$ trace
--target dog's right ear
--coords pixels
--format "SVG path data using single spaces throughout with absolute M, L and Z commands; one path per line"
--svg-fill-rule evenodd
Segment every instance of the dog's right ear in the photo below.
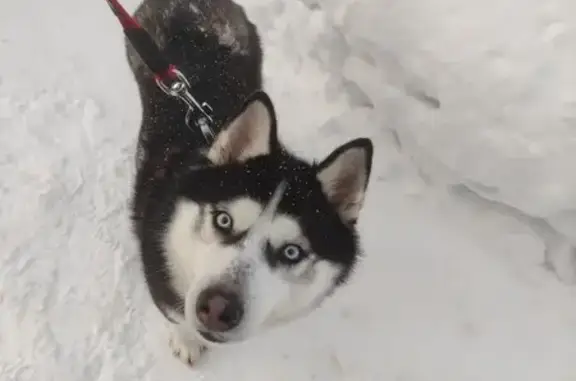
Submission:
M 207 155 L 208 159 L 215 165 L 221 165 L 232 162 L 243 162 L 251 158 L 271 153 L 277 146 L 277 137 L 276 116 L 273 104 L 269 97 L 265 92 L 259 91 L 250 96 L 243 106 L 239 114 L 229 122 L 217 136 L 214 142 L 210 148 Z

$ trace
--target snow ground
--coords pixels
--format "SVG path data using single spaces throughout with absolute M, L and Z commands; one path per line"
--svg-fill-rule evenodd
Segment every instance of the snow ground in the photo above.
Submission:
M 305 154 L 317 157 L 348 138 L 365 134 L 377 143 L 373 179 L 361 225 L 367 255 L 350 285 L 310 317 L 251 342 L 213 352 L 195 371 L 187 368 L 171 357 L 163 324 L 144 287 L 128 225 L 126 208 L 139 115 L 137 93 L 124 60 L 120 30 L 104 2 L 0 0 L 0 247 L 0 381 L 262 380 L 529 381 L 564 381 L 576 378 L 576 290 L 561 283 L 544 265 L 545 242 L 527 214 L 545 217 L 550 210 L 572 210 L 569 198 L 554 199 L 529 187 L 509 204 L 523 212 L 486 202 L 458 187 L 444 188 L 459 181 L 441 181 L 441 171 L 423 165 L 437 162 L 440 169 L 459 162 L 461 177 L 482 183 L 471 166 L 480 156 L 492 169 L 509 165 L 505 148 L 517 143 L 509 133 L 500 135 L 499 150 L 469 149 L 480 136 L 485 120 L 468 126 L 468 133 L 455 134 L 455 123 L 481 116 L 490 119 L 500 97 L 469 115 L 475 104 L 462 102 L 432 114 L 438 94 L 429 95 L 422 83 L 409 76 L 375 77 L 378 62 L 340 42 L 353 40 L 367 52 L 375 46 L 366 42 L 368 28 L 343 28 L 343 19 L 363 18 L 373 26 L 378 19 L 367 19 L 370 0 L 352 10 L 352 1 L 334 1 L 327 6 L 308 0 L 302 3 L 273 0 L 244 0 L 249 12 L 261 28 L 265 45 L 267 86 L 278 106 L 282 136 Z M 400 48 L 423 35 L 401 33 L 416 0 L 403 0 L 404 6 L 390 7 L 385 18 L 372 3 L 374 16 L 382 16 L 395 37 L 382 38 L 391 49 L 387 56 L 405 60 L 401 65 L 383 64 L 384 69 L 403 67 L 415 57 L 422 59 L 413 65 L 422 68 L 423 56 Z M 557 88 L 565 101 L 575 94 L 567 89 L 571 73 L 566 68 L 550 80 L 548 92 L 540 97 L 554 105 L 553 90 Z M 398 95 L 398 86 L 408 83 L 407 92 L 431 105 L 422 109 Z M 547 148 L 574 138 L 552 126 Z M 514 190 L 514 176 L 500 177 L 494 176 L 500 189 Z M 567 8 L 547 7 L 568 20 L 568 2 L 542 1 Z M 528 193 L 536 205 L 555 204 L 554 208 L 522 209 Z M 480 68 L 464 64 L 450 66 L 457 78 L 466 78 L 461 68 Z M 456 100 L 459 95 L 445 82 L 441 94 Z M 437 41 L 433 54 L 459 47 Z M 511 117 L 504 132 L 521 124 Z M 438 70 L 443 62 L 433 60 L 429 70 Z M 436 141 L 425 128 L 416 128 L 434 126 Z M 447 7 L 457 8 L 454 1 L 443 0 Z M 561 63 L 547 62 L 549 69 Z M 136 0 L 124 3 L 134 8 Z

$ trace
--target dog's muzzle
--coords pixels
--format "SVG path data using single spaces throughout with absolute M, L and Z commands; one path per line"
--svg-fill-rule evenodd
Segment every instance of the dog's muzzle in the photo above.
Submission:
M 214 342 L 224 342 L 220 338 L 222 335 L 236 328 L 241 324 L 245 311 L 243 298 L 240 293 L 224 284 L 219 284 L 210 286 L 202 291 L 197 297 L 195 309 L 196 318 L 199 323 L 199 332 L 206 340 Z

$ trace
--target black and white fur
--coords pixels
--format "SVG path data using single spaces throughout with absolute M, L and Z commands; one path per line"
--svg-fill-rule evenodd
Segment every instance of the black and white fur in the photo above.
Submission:
M 207 344 L 242 341 L 260 332 L 309 313 L 349 278 L 360 251 L 355 225 L 362 207 L 372 163 L 372 142 L 365 138 L 355 139 L 337 148 L 319 163 L 309 163 L 295 156 L 279 142 L 274 104 L 262 89 L 262 51 L 256 28 L 247 18 L 242 7 L 229 0 L 144 0 L 135 13 L 136 18 L 153 37 L 164 53 L 190 80 L 195 96 L 213 106 L 216 124 L 221 127 L 213 143 L 207 148 L 199 131 L 192 131 L 184 124 L 186 107 L 178 101 L 167 96 L 157 87 L 151 74 L 128 42 L 127 57 L 139 88 L 143 112 L 136 162 L 137 171 L 132 202 L 133 228 L 138 241 L 146 281 L 153 299 L 172 326 L 171 346 L 175 354 L 187 363 L 195 362 Z

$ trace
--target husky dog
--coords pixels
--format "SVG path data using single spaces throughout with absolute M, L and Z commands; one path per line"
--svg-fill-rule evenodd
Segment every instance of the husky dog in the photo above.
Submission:
M 198 131 L 191 130 L 185 123 L 186 107 L 178 100 L 165 95 L 156 85 L 152 74 L 130 45 L 126 44 L 129 64 L 138 85 L 143 111 L 136 161 L 137 172 L 131 201 L 133 229 L 138 241 L 146 282 L 154 302 L 170 323 L 172 330 L 170 345 L 175 355 L 191 365 L 210 344 L 243 341 L 258 333 L 308 314 L 349 278 L 360 251 L 355 225 L 362 207 L 372 165 L 373 146 L 368 138 L 355 139 L 337 148 L 320 162 L 310 163 L 294 155 L 279 141 L 276 116 L 272 101 L 262 89 L 262 51 L 256 28 L 248 19 L 242 7 L 229 0 L 144 0 L 134 16 L 153 37 L 167 58 L 188 77 L 195 97 L 210 104 L 218 131 L 212 143 L 207 145 Z

